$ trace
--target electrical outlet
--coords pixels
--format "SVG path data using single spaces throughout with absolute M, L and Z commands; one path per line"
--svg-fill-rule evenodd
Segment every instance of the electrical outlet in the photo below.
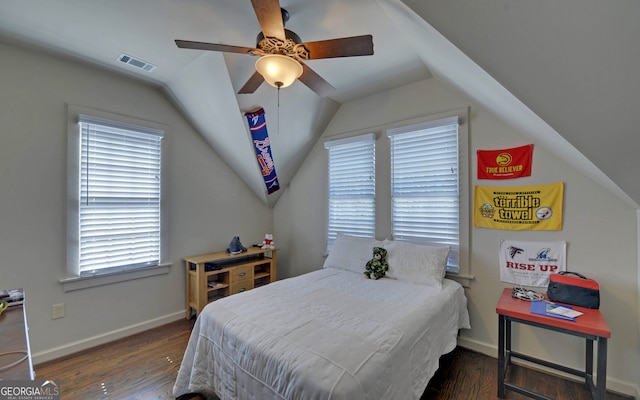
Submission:
M 63 318 L 64 316 L 64 303 L 59 303 L 61 304 L 56 304 L 52 305 L 52 319 L 56 319 Z

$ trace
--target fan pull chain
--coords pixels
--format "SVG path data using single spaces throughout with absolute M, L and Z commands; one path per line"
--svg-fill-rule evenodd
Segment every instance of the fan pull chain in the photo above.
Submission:
M 279 135 L 280 127 L 280 90 L 281 86 L 279 85 L 277 88 L 277 127 L 276 134 Z

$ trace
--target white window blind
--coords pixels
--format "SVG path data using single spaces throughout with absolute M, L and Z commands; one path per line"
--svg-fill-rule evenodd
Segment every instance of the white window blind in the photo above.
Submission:
M 329 184 L 327 246 L 329 252 L 338 232 L 363 237 L 374 238 L 375 234 L 375 134 L 367 134 L 349 138 L 326 142 L 324 147 L 328 149 L 328 168 Z
M 81 133 L 79 199 L 79 274 L 92 274 L 99 271 L 123 270 L 160 264 L 160 230 L 161 140 L 164 132 L 155 129 L 128 125 L 81 115 L 78 119 Z
M 459 180 L 458 120 L 456 116 L 422 124 L 389 130 L 388 134 L 391 142 L 392 231 L 393 239 L 428 244 L 442 244 L 449 245 L 451 249 L 447 269 L 452 272 L 459 270 L 459 209 L 460 205 Z

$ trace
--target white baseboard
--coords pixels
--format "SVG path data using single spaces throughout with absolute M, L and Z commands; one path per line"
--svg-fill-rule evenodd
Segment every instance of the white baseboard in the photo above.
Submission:
M 636 384 L 636 383 L 623 381 L 612 377 L 607 377 L 606 388 L 610 391 L 626 395 L 633 396 L 636 400 L 640 400 L 640 385 Z M 458 339 L 458 346 L 486 355 L 493 358 L 498 358 L 498 346 L 492 345 L 461 336 Z M 530 366 L 538 369 L 543 370 L 555 375 L 560 375 L 575 380 L 580 379 L 573 375 L 567 374 L 535 364 L 532 364 L 522 360 L 518 360 L 513 363 Z
M 498 348 L 496 345 L 492 345 L 482 342 L 477 341 L 468 337 L 460 336 L 458 339 L 458 345 L 462 347 L 497 359 L 498 357 Z
M 185 318 L 185 312 L 184 310 L 142 322 L 119 329 L 53 348 L 36 353 L 32 355 L 33 364 L 35 365 L 62 357 L 103 344 L 154 328 Z

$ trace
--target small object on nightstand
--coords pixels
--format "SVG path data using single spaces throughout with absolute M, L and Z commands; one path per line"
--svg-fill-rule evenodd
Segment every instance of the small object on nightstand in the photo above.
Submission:
M 264 249 L 273 249 L 275 248 L 275 244 L 273 240 L 273 235 L 271 234 L 265 234 L 265 238 L 264 240 L 261 248 Z
M 239 254 L 247 251 L 247 248 L 243 246 L 240 240 L 239 236 L 234 236 L 228 248 L 227 247 L 227 252 L 231 254 Z
M 562 306 L 546 301 L 531 301 L 530 311 L 535 314 L 543 315 L 551 317 L 558 318 L 575 322 L 577 316 L 582 315 L 582 313 L 571 309 L 571 307 L 567 306 Z

